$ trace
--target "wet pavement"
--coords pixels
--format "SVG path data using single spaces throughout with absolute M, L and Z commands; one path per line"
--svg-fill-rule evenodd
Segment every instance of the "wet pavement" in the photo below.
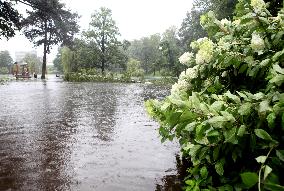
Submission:
M 154 122 L 145 114 L 144 101 L 150 98 L 162 98 L 170 92 L 167 88 L 158 87 L 141 84 L 95 83 L 72 83 L 64 82 L 58 78 L 51 78 L 45 81 L 39 80 L 26 80 L 12 81 L 0 86 L 0 190 L 75 190 L 122 191 L 180 190 L 178 177 L 179 173 L 179 148 L 177 143 L 161 143 L 157 133 L 158 124 Z

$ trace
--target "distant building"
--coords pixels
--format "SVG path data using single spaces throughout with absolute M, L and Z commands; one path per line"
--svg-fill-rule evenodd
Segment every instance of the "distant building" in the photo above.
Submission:
M 23 58 L 24 59 L 26 55 L 30 54 L 31 55 L 35 55 L 37 58 L 37 52 L 34 50 L 30 51 L 17 51 L 15 52 L 15 56 L 16 62 L 20 63 L 23 62 Z

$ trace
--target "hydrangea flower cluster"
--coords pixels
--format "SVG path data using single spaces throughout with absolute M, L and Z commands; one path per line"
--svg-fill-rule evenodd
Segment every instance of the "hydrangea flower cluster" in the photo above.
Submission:
M 186 52 L 181 56 L 179 58 L 179 62 L 182 64 L 186 65 L 191 64 L 189 63 L 193 60 L 194 56 L 193 53 L 189 52 L 191 53 L 187 52 Z
M 256 13 L 258 13 L 262 11 L 262 10 L 266 8 L 266 5 L 264 1 L 262 0 L 251 0 L 251 5 Z
M 193 68 L 189 68 L 185 71 L 181 72 L 180 77 L 179 75 L 179 79 L 184 80 L 190 80 L 196 78 L 198 75 L 198 66 L 194 66 Z
M 252 36 L 251 43 L 251 47 L 254 51 L 255 52 L 262 52 L 265 47 L 264 41 L 259 34 L 255 33 L 253 33 Z
M 198 74 L 198 70 L 199 66 L 195 66 L 191 68 L 189 68 L 185 71 L 181 72 L 180 76 L 179 77 L 178 82 L 173 85 L 171 91 L 171 93 L 177 93 L 181 91 L 186 91 L 190 86 L 191 85 L 190 80 L 197 78 Z
M 231 21 L 230 21 L 225 18 L 226 19 L 223 19 L 220 21 L 223 26 L 228 25 L 232 24 L 231 23 Z
M 173 85 L 172 84 L 171 94 L 179 93 L 181 91 L 185 91 L 189 88 L 190 84 L 184 79 L 179 79 L 178 82 Z
M 194 48 L 199 48 L 198 52 L 197 52 L 195 60 L 196 62 L 196 64 L 200 64 L 209 63 L 211 60 L 213 56 L 213 52 L 214 44 L 211 40 L 206 37 L 198 39 L 196 42 L 191 43 L 191 47 Z

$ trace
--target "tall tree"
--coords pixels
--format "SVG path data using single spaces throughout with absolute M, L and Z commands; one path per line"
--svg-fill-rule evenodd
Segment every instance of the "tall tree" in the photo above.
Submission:
M 161 53 L 159 49 L 159 47 L 161 42 L 161 38 L 160 34 L 155 34 L 148 37 L 144 37 L 138 40 L 136 40 L 132 41 L 130 46 L 127 52 L 128 52 L 129 57 L 130 57 L 137 60 L 141 62 L 141 65 L 147 74 L 148 73 L 154 72 L 155 74 L 156 69 L 159 69 L 160 59 Z
M 170 71 L 172 71 L 172 74 L 178 76 L 179 73 L 181 72 L 182 66 L 178 61 L 178 57 L 180 56 L 181 52 L 181 50 L 178 37 L 177 34 L 177 28 L 174 26 L 173 26 L 169 28 L 163 33 L 163 36 L 161 44 L 161 49 L 163 53 L 166 57 L 167 61 L 167 66 Z
M 37 46 L 43 45 L 43 55 L 42 74 L 41 78 L 45 80 L 46 68 L 46 57 L 50 50 L 51 46 L 61 43 L 64 45 L 69 44 L 72 42 L 75 33 L 79 31 L 78 27 L 77 22 L 78 15 L 69 11 L 65 9 L 65 5 L 59 2 L 59 0 L 34 0 L 34 7 L 33 11 L 27 11 L 28 16 L 23 22 L 23 27 L 25 36 Z
M 105 68 L 107 63 L 111 65 L 110 61 L 112 56 L 113 48 L 114 48 L 118 47 L 120 43 L 118 42 L 117 38 L 120 34 L 115 22 L 112 18 L 112 12 L 109 8 L 102 7 L 92 15 L 89 29 L 85 34 L 85 35 L 89 41 L 94 41 L 99 49 L 101 68 L 102 74 L 104 74 Z

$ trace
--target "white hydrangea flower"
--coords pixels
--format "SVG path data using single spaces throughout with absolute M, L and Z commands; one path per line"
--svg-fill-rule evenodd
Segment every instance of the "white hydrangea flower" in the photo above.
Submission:
M 265 44 L 264 41 L 259 34 L 253 33 L 252 35 L 251 44 L 251 48 L 256 52 L 260 52 L 265 48 Z
M 209 63 L 211 60 L 213 56 L 213 52 L 214 44 L 211 40 L 206 37 L 202 38 L 197 40 L 199 50 L 196 55 L 196 63 L 198 64 Z
M 188 68 L 185 73 L 186 73 L 186 77 L 187 76 L 191 79 L 193 79 L 197 77 L 198 75 L 198 66 L 194 66 L 193 68 Z
M 181 72 L 181 73 L 179 77 L 179 79 L 186 79 L 187 77 L 185 71 Z
M 189 52 L 191 53 L 187 52 L 186 52 L 181 56 L 179 58 L 179 62 L 182 64 L 186 65 L 190 63 L 194 56 L 193 53 Z
M 232 24 L 231 23 L 231 21 L 230 21 L 225 18 L 226 19 L 223 19 L 220 21 L 223 26 L 228 25 Z
M 209 63 L 211 60 L 213 56 L 213 51 L 209 51 L 200 49 L 197 53 L 196 56 L 196 63 L 199 64 Z
M 234 25 L 240 25 L 241 20 L 239 19 L 237 19 L 232 22 Z
M 189 68 L 185 71 L 181 72 L 180 77 L 179 75 L 179 80 L 184 80 L 188 81 L 197 77 L 198 75 L 198 66 L 193 66 L 195 67 Z
M 262 0 L 251 0 L 251 5 L 256 13 L 260 12 L 267 7 L 266 6 L 266 5 L 264 1 Z
M 189 87 L 189 83 L 185 80 L 183 80 L 179 79 L 178 82 L 173 85 L 172 84 L 171 94 L 178 93 L 181 91 L 186 91 Z
M 202 38 L 201 38 L 196 41 L 192 42 L 190 46 L 194 49 L 200 48 L 199 49 L 196 55 L 195 60 L 197 64 L 209 63 L 211 60 L 213 56 L 213 52 L 214 44 L 211 40 L 206 37 Z

